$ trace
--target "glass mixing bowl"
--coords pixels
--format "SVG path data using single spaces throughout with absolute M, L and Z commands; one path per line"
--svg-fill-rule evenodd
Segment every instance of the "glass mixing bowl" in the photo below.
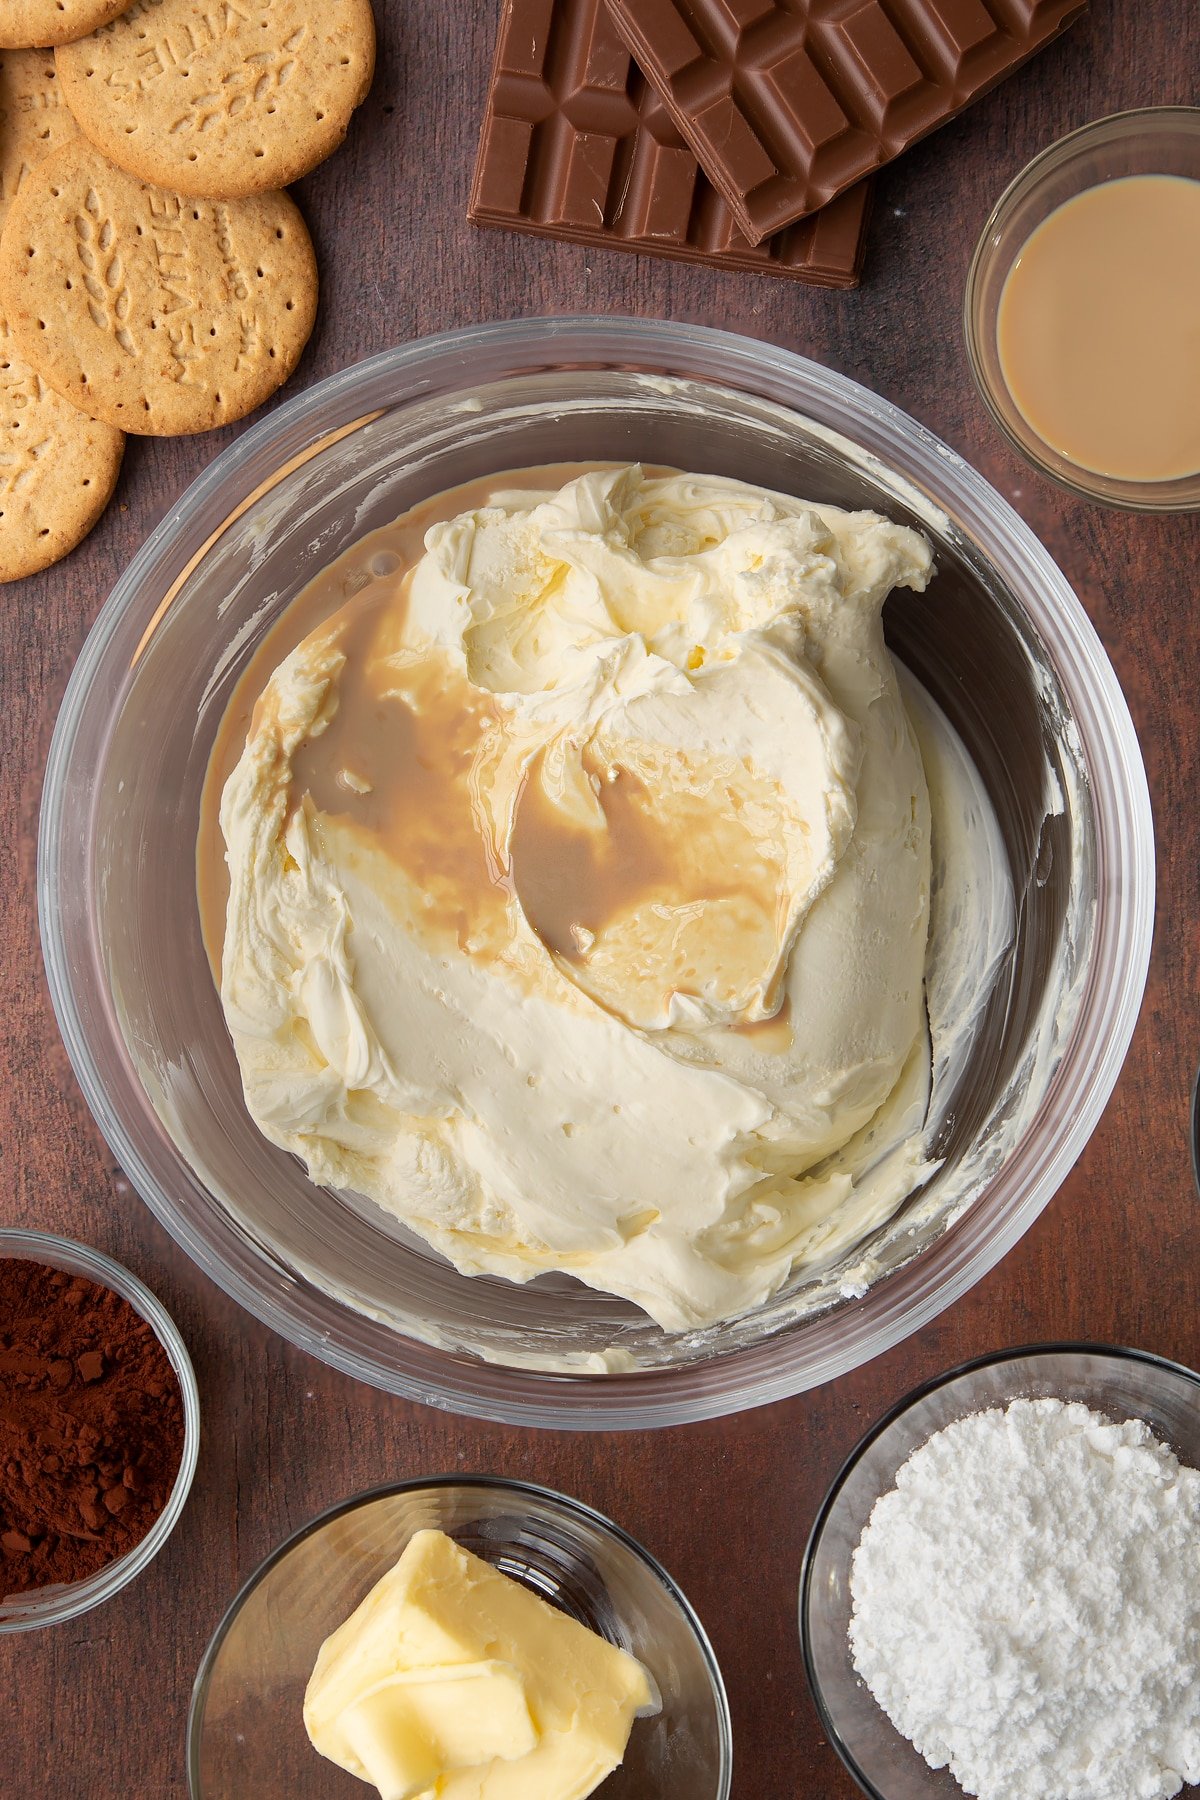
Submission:
M 1094 630 L 1062 574 L 1020 520 L 972 469 L 913 420 L 848 380 L 766 344 L 675 323 L 573 318 L 492 325 L 411 344 L 341 373 L 284 406 L 215 460 L 139 551 L 100 615 L 70 681 L 50 751 L 41 826 L 38 899 L 50 989 L 70 1056 L 99 1125 L 140 1194 L 200 1265 L 240 1302 L 300 1345 L 360 1378 L 436 1405 L 511 1422 L 575 1428 L 650 1427 L 765 1403 L 833 1378 L 916 1330 L 980 1278 L 1034 1221 L 1083 1147 L 1115 1082 L 1133 1029 L 1147 968 L 1153 905 L 1153 840 L 1143 765 L 1123 697 Z M 459 1275 L 373 1205 L 312 1186 L 299 1164 L 267 1143 L 251 1122 L 199 933 L 193 860 L 201 785 L 214 735 L 237 675 L 270 623 L 323 564 L 422 497 L 489 473 L 544 462 L 635 459 L 725 474 L 844 506 L 876 508 L 929 534 L 940 570 L 926 595 L 896 593 L 885 610 L 890 644 L 957 727 L 992 801 L 1015 894 L 1015 935 L 995 974 L 964 1073 L 942 1096 L 932 1134 L 940 1170 L 872 1239 L 868 1283 L 856 1257 L 804 1277 L 751 1315 L 704 1331 L 667 1336 L 630 1305 L 553 1276 L 526 1286 Z
M 363 1784 L 319 1756 L 309 1743 L 302 1721 L 303 1694 L 323 1639 L 344 1621 L 420 1529 L 437 1529 L 643 1662 L 659 1687 L 663 1707 L 656 1716 L 635 1720 L 624 1762 L 597 1790 L 607 1800 L 729 1800 L 732 1760 L 730 1717 L 722 1678 L 704 1631 L 683 1595 L 653 1558 L 607 1519 L 577 1501 L 529 1484 L 477 1476 L 449 1476 L 376 1490 L 322 1514 L 273 1553 L 244 1587 L 215 1633 L 196 1677 L 188 1726 L 188 1775 L 191 1800 L 328 1800 L 365 1794 Z
M 849 1646 L 851 1561 L 877 1498 L 895 1488 L 898 1469 L 936 1432 L 971 1413 L 1006 1406 L 1016 1398 L 1052 1397 L 1083 1404 L 1117 1422 L 1138 1417 L 1190 1467 L 1200 1466 L 1200 1377 L 1189 1369 L 1145 1352 L 1087 1344 L 1055 1344 L 1013 1348 L 954 1369 L 910 1393 L 866 1434 L 836 1478 L 816 1520 L 805 1554 L 800 1590 L 800 1627 L 806 1670 L 826 1735 L 869 1800 L 961 1800 L 963 1790 L 947 1769 L 933 1770 L 891 1723 L 853 1667 Z

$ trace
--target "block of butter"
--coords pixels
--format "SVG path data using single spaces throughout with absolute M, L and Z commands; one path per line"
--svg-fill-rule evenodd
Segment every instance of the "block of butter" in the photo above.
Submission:
M 339 1766 L 377 1787 L 383 1800 L 582 1800 L 622 1761 L 635 1717 L 660 1708 L 654 1681 L 636 1659 L 554 1608 L 436 1530 L 416 1533 L 400 1558 L 321 1647 L 305 1694 L 304 1721 L 314 1747 Z

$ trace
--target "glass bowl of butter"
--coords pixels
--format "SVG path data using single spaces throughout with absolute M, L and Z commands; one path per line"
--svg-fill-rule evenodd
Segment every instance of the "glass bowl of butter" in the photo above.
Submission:
M 384 1800 L 422 1800 L 430 1793 L 484 1800 L 579 1800 L 596 1791 L 607 1800 L 726 1800 L 731 1790 L 731 1725 L 722 1678 L 703 1628 L 671 1577 L 622 1530 L 584 1505 L 540 1487 L 487 1477 L 455 1475 L 378 1489 L 334 1508 L 307 1525 L 273 1553 L 244 1587 L 216 1631 L 197 1674 L 187 1730 L 190 1800 L 334 1800 L 376 1790 Z
M 1141 1001 L 1153 913 L 1153 841 L 1144 772 L 1128 710 L 1096 634 L 1061 573 L 1000 496 L 917 423 L 846 379 L 765 344 L 664 321 L 559 319 L 491 325 L 401 347 L 298 396 L 221 455 L 134 559 L 94 627 L 64 699 L 48 763 L 40 841 L 40 914 L 50 989 L 70 1055 L 100 1126 L 142 1197 L 214 1280 L 278 1331 L 362 1380 L 482 1417 L 577 1430 L 658 1426 L 765 1403 L 836 1377 L 916 1329 L 980 1278 L 1035 1219 L 1083 1147 L 1116 1080 Z M 599 820 L 617 857 L 680 881 L 640 908 L 579 849 Z M 220 955 L 201 927 L 200 888 L 233 878 Z M 374 837 L 360 858 L 354 822 L 329 882 L 330 819 L 356 809 Z M 533 631 L 503 585 L 550 568 Z M 612 940 L 582 902 L 633 920 L 632 955 L 604 960 Z M 807 1057 L 819 1070 L 795 1105 L 790 1070 Z M 286 762 L 304 797 L 271 788 Z M 806 1138 L 807 1173 L 793 1178 L 795 1139 Z M 686 782 L 657 778 L 690 756 Z

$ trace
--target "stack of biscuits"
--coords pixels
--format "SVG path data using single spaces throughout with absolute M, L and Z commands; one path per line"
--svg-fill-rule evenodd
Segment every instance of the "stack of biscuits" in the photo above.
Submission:
M 234 422 L 266 399 L 292 373 L 313 326 L 318 286 L 314 252 L 304 220 L 284 189 L 336 149 L 373 78 L 375 37 L 370 0 L 97 0 L 5 0 L 0 10 L 0 583 L 28 575 L 70 552 L 98 519 L 116 484 L 126 433 L 176 436 Z

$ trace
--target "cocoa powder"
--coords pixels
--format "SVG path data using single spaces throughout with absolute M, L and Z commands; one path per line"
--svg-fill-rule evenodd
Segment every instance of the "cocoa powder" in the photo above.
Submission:
M 180 1465 L 185 1435 L 180 1384 L 153 1330 L 127 1301 L 111 1290 L 40 1263 L 0 1257 L 0 1595 L 19 1594 L 51 1583 L 80 1581 L 127 1552 L 145 1535 L 167 1502 Z

